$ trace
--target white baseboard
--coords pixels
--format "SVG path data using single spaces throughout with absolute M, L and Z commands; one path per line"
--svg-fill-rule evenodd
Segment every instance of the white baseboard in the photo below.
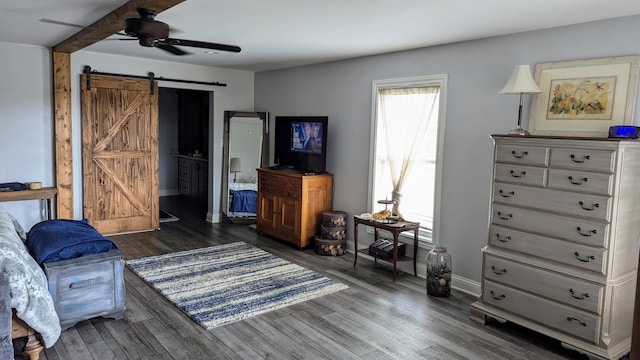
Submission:
M 451 288 L 466 293 L 473 296 L 480 296 L 481 292 L 481 284 L 476 281 L 456 275 L 452 274 Z M 426 275 L 427 271 L 425 263 L 418 261 L 416 265 L 417 276 L 426 279 Z M 406 262 L 396 264 L 399 270 L 409 273 L 413 273 L 412 264 Z M 354 245 L 353 241 L 347 240 L 347 252 L 354 254 Z M 374 260 L 374 258 L 368 255 L 363 254 L 359 254 L 358 257 Z
M 211 212 L 207 212 L 206 219 L 207 222 L 214 223 L 220 223 L 222 218 L 221 213 L 213 214 Z

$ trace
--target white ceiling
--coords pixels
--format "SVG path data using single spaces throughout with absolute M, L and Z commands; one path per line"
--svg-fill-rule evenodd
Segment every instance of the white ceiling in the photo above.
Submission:
M 109 40 L 123 37 L 116 35 L 83 49 L 90 51 L 254 71 L 262 71 L 417 48 L 617 17 L 640 14 L 640 0 L 638 0 L 401 0 L 188 0 L 159 14 L 156 19 L 168 23 L 173 30 L 170 36 L 176 38 L 237 45 L 243 49 L 240 53 L 205 54 L 203 49 L 181 48 L 193 54 L 184 56 L 176 56 L 154 48 L 143 48 L 134 41 Z M 4 42 L 52 47 L 80 30 L 73 26 L 59 24 L 66 23 L 87 26 L 123 4 L 125 0 L 4 0 L 0 6 L 0 42 Z M 575 39 L 579 44 L 583 39 Z

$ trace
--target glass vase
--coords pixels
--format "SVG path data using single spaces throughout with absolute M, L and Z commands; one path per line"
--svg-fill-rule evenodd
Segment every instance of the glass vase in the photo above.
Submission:
M 447 248 L 443 246 L 436 246 L 428 252 L 426 262 L 427 260 L 427 285 L 426 283 L 427 294 L 438 297 L 448 297 L 450 294 L 450 288 L 452 273 L 452 256 L 447 252 Z

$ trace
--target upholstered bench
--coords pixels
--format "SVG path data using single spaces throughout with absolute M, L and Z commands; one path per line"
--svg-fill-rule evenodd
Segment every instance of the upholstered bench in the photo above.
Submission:
M 53 298 L 55 308 L 60 320 L 62 330 L 74 326 L 77 322 L 99 316 L 118 319 L 122 318 L 125 308 L 125 287 L 123 277 L 124 261 L 118 250 L 112 250 L 108 252 L 88 255 L 72 259 L 44 263 L 44 270 L 48 280 L 49 291 Z
M 122 318 L 125 308 L 125 287 L 123 278 L 124 262 L 116 244 L 99 233 L 85 220 L 59 220 L 44 221 L 33 226 L 27 235 L 27 245 L 33 257 L 43 267 L 48 283 L 48 289 L 52 296 L 55 308 L 59 318 L 62 331 L 74 325 L 78 322 L 99 316 L 118 319 Z

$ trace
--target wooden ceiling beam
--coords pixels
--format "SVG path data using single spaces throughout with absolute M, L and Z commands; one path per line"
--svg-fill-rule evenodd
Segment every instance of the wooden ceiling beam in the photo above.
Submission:
M 130 0 L 119 8 L 106 15 L 92 24 L 53 47 L 53 51 L 60 52 L 71 53 L 81 49 L 104 39 L 124 29 L 124 22 L 126 18 L 139 17 L 137 9 L 142 8 L 150 9 L 159 13 L 187 0 Z

